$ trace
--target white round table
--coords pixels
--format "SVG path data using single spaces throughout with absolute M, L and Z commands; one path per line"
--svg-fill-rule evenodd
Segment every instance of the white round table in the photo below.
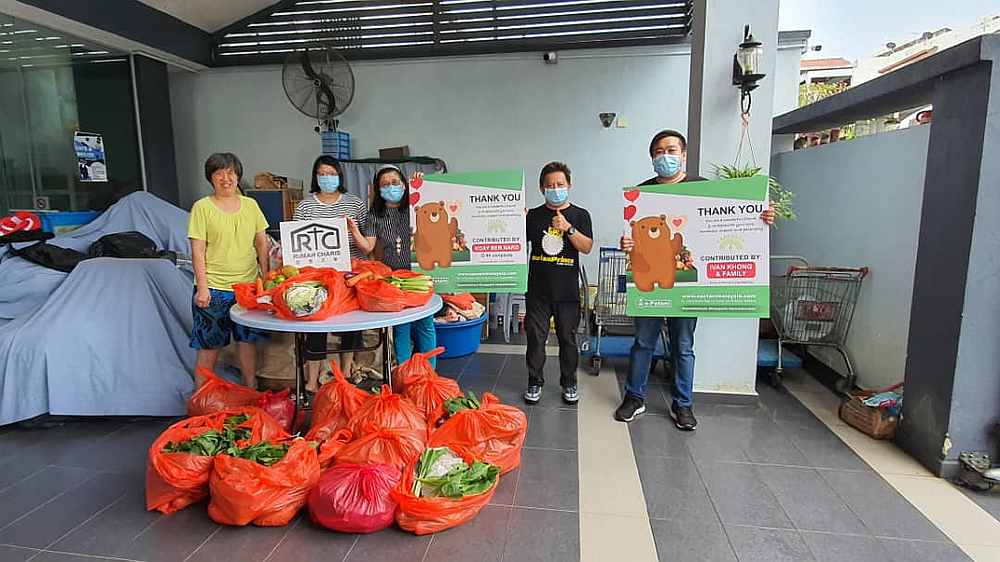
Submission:
M 434 315 L 444 305 L 441 297 L 435 293 L 427 304 L 421 307 L 405 309 L 399 312 L 374 312 L 356 311 L 339 315 L 320 321 L 287 320 L 260 310 L 248 310 L 238 305 L 233 306 L 230 312 L 231 319 L 238 324 L 252 328 L 269 331 L 295 333 L 294 351 L 296 367 L 295 400 L 297 409 L 302 407 L 302 388 L 305 378 L 305 363 L 303 355 L 306 333 L 336 333 L 355 332 L 365 330 L 379 330 L 379 344 L 382 348 L 383 368 L 383 381 L 391 385 L 390 353 L 388 332 L 391 327 L 408 323 Z M 326 349 L 327 353 L 336 353 L 372 350 L 376 347 L 364 347 L 357 349 Z

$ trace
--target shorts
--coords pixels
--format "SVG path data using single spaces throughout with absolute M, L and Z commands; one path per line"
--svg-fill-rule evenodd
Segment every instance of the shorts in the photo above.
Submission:
M 190 342 L 192 348 L 198 350 L 214 350 L 226 347 L 233 338 L 238 342 L 257 342 L 267 338 L 267 332 L 234 323 L 230 316 L 230 310 L 235 303 L 235 296 L 233 292 L 214 289 L 210 289 L 211 300 L 207 308 L 200 308 L 195 304 L 194 295 L 192 299 L 193 325 Z
M 327 358 L 327 333 L 310 333 L 306 334 L 306 343 L 303 352 L 304 359 L 308 361 L 321 361 Z M 361 332 L 345 332 L 337 334 L 340 336 L 340 348 L 352 351 L 362 346 L 363 340 Z

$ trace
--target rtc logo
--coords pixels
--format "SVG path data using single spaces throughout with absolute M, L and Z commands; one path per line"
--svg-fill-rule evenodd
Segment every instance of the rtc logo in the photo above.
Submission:
M 311 252 L 329 250 L 337 250 L 341 248 L 341 237 L 340 230 L 336 228 L 319 224 L 310 224 L 291 231 L 292 252 L 296 253 L 303 252 Z

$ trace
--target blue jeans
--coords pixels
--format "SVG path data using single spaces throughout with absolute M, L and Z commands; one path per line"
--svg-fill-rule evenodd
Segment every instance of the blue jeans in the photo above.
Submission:
M 672 407 L 691 407 L 695 358 L 693 347 L 697 318 L 668 318 L 636 317 L 634 321 L 636 330 L 634 343 L 631 349 L 628 376 L 625 388 L 626 394 L 645 401 L 647 385 L 653 355 L 665 320 L 667 325 L 669 340 L 669 350 L 673 366 Z
M 417 352 L 425 353 L 437 348 L 437 343 L 433 317 L 429 317 L 407 324 L 393 326 L 394 347 L 398 364 L 411 358 L 414 348 Z M 436 368 L 436 356 L 430 359 L 432 366 Z

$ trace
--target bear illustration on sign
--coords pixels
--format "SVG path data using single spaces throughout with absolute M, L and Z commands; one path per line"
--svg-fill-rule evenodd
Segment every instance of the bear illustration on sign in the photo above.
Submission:
M 671 258 L 679 253 L 683 246 L 683 238 L 680 232 L 673 232 L 668 223 L 669 215 L 659 215 L 630 222 L 634 247 L 630 255 L 631 268 L 635 285 L 640 292 L 652 292 L 657 285 L 662 289 L 673 289 L 676 278 L 676 260 Z
M 452 243 L 456 236 L 458 229 L 458 221 L 454 218 L 449 219 L 445 203 L 442 201 L 426 204 L 415 207 L 416 225 L 414 236 L 416 257 L 420 268 L 426 271 L 434 270 L 435 266 L 450 267 L 452 262 Z

